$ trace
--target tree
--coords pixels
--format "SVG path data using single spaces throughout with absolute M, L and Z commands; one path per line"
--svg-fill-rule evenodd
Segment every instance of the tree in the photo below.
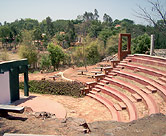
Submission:
M 99 17 L 97 9 L 94 10 L 94 16 L 93 14 L 94 18 L 93 16 L 94 20 L 98 20 Z
M 49 68 L 51 64 L 51 62 L 48 54 L 43 54 L 41 57 L 40 63 L 40 67 L 43 69 L 49 69 Z
M 98 49 L 96 43 L 93 43 L 93 42 L 86 48 L 86 52 L 87 56 L 86 54 L 87 58 L 86 56 L 87 60 L 87 63 L 91 64 L 95 64 L 100 61 L 100 55 L 98 51 Z
M 149 52 L 150 44 L 150 38 L 146 33 L 143 35 L 141 35 L 137 37 L 132 40 L 132 46 L 131 47 L 132 53 L 138 53 L 145 54 L 148 50 Z
M 57 71 L 58 70 L 60 62 L 64 59 L 64 53 L 61 47 L 57 45 L 56 46 L 52 43 L 50 43 L 47 48 L 49 52 L 50 60 L 51 58 L 51 63 L 54 68 L 54 72 L 56 67 Z
M 13 36 L 11 30 L 9 26 L 5 25 L 6 26 L 1 26 L 0 29 L 0 39 L 1 37 L 3 47 L 6 45 L 7 48 L 8 43 L 11 43 L 13 39 Z
M 108 29 L 104 30 L 102 30 L 99 35 L 99 38 L 103 41 L 104 45 L 104 50 L 106 48 L 107 40 L 112 34 L 112 32 Z
M 108 15 L 105 13 L 103 17 L 103 22 L 108 23 L 112 23 L 112 18 Z
M 161 2 L 160 4 L 159 0 L 155 0 L 154 2 L 150 0 L 148 1 L 151 6 L 151 11 L 148 11 L 147 9 L 140 6 L 139 7 L 140 12 L 138 11 L 136 12 L 137 16 L 138 17 L 143 19 L 150 23 L 151 23 L 156 27 L 162 31 L 166 26 L 166 9 L 163 8 Z M 162 26 L 161 24 L 160 26 L 157 22 L 158 20 L 162 20 L 163 22 Z M 156 19 L 157 16 L 157 21 Z
M 22 58 L 27 58 L 28 59 L 28 63 L 32 66 L 33 66 L 34 69 L 36 63 L 38 59 L 37 56 L 38 58 L 38 54 L 35 46 L 31 45 L 27 46 L 25 45 L 21 45 L 19 48 L 19 54 L 21 57 Z
M 42 33 L 39 27 L 35 28 L 35 30 L 33 32 L 33 39 L 35 43 L 35 44 L 38 48 L 38 50 L 41 46 L 41 42 L 43 38 L 42 37 Z
M 89 33 L 90 37 L 92 37 L 97 38 L 100 31 L 102 30 L 101 23 L 100 21 L 94 20 L 96 21 L 92 21 L 90 26 L 89 27 Z
M 92 12 L 85 12 L 83 16 L 84 23 L 85 22 L 86 22 L 94 20 L 94 16 Z

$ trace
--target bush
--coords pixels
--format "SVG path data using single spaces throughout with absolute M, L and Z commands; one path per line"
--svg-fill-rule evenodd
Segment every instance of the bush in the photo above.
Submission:
M 56 67 L 57 71 L 58 69 L 61 61 L 63 61 L 64 57 L 64 53 L 61 47 L 57 45 L 56 46 L 52 43 L 50 43 L 47 48 L 49 53 L 49 58 L 50 56 L 51 63 L 54 68 L 54 72 Z
M 100 61 L 101 58 L 99 52 L 98 53 L 98 48 L 96 44 L 95 43 L 91 43 L 86 49 L 87 59 L 87 63 L 90 64 L 95 64 Z
M 148 50 L 149 52 L 150 44 L 150 36 L 149 38 L 148 34 L 145 33 L 144 35 L 141 35 L 132 40 L 132 44 L 131 49 L 132 53 L 140 53 L 145 54 Z
M 39 81 L 33 80 L 31 81 L 29 81 L 29 91 L 34 93 L 47 94 L 60 95 L 64 95 L 76 97 L 80 97 L 82 96 L 81 93 L 81 89 L 79 89 L 83 87 L 83 84 L 82 83 L 74 82 L 56 82 L 44 80 Z M 20 89 L 24 89 L 24 82 L 20 82 Z
M 41 69 L 49 69 L 50 65 L 51 67 L 51 62 L 48 54 L 44 54 L 41 56 L 40 65 Z
M 28 63 L 31 65 L 36 63 L 38 59 L 37 57 L 38 55 L 37 51 L 35 47 L 36 46 L 28 45 L 30 46 L 22 45 L 19 47 L 19 54 L 21 58 L 27 58 L 28 59 Z

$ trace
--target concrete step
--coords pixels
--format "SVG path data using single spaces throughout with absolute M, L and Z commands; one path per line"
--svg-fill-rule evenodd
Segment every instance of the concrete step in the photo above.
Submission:
M 124 66 L 117 65 L 116 68 L 123 69 L 124 69 Z
M 152 94 L 152 93 L 149 89 L 145 88 L 142 88 L 144 89 L 140 89 L 147 94 Z
M 119 102 L 119 104 L 123 111 L 124 110 L 127 108 L 125 104 L 123 102 Z
M 165 82 L 161 80 L 156 80 L 157 82 L 158 83 L 163 86 L 166 86 L 166 82 Z
M 117 73 L 112 73 L 114 72 L 107 74 L 110 76 L 117 76 Z
M 156 93 L 157 91 L 157 89 L 152 86 L 149 85 L 145 87 L 153 93 Z
M 165 77 L 161 77 L 158 79 L 166 83 L 166 78 Z
M 131 99 L 127 96 L 119 91 L 107 85 L 103 86 L 105 87 L 101 86 L 98 85 L 97 87 L 100 89 L 101 89 L 102 93 L 104 93 L 112 97 L 118 101 L 119 101 L 122 108 L 123 110 L 125 107 L 124 105 L 128 106 L 127 107 L 128 113 L 129 111 L 130 121 L 135 120 L 136 120 L 138 116 L 137 115 L 137 111 L 135 105 L 133 101 L 130 101 L 133 99 L 136 103 L 136 100 L 135 99 L 131 97 Z
M 106 85 L 100 82 L 96 85 L 100 85 L 103 86 Z
M 99 92 L 94 91 L 90 91 L 88 92 L 95 95 Z
M 112 78 L 114 77 L 110 75 L 106 75 L 106 77 L 111 78 Z
M 95 95 L 90 93 L 86 95 L 96 100 L 101 103 L 106 107 L 107 107 L 110 112 L 111 112 L 112 116 L 112 120 L 119 121 L 121 121 L 120 115 L 118 111 L 117 111 L 113 105 L 113 103 L 107 99 L 97 94 Z
M 99 92 L 102 90 L 96 88 L 92 88 L 92 91 Z
M 114 104 L 114 106 L 117 111 L 121 111 L 122 109 L 119 104 Z
M 142 99 L 137 93 L 133 93 L 135 94 L 132 94 L 132 97 L 138 102 L 142 101 Z
M 100 82 L 105 84 L 109 84 L 109 81 L 103 80 L 100 81 Z

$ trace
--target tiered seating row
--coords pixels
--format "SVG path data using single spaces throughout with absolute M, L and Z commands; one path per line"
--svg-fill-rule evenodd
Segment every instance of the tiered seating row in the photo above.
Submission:
M 107 72 L 105 76 L 102 75 L 102 79 L 98 78 L 97 83 L 93 84 L 90 89 L 89 87 L 91 93 L 87 94 L 89 96 L 97 100 L 101 103 L 105 105 L 110 111 L 114 120 L 119 121 L 121 121 L 119 111 L 123 109 L 127 109 L 129 116 L 129 121 L 136 120 L 138 117 L 137 109 L 135 105 L 135 102 L 143 101 L 145 104 L 148 110 L 149 115 L 152 114 L 158 113 L 160 112 L 157 104 L 152 96 L 152 93 L 159 92 L 166 101 L 166 71 L 157 69 L 152 67 L 144 66 L 142 64 L 156 65 L 157 66 L 163 67 L 163 70 L 166 66 L 166 59 L 165 59 L 158 57 L 151 57 L 147 55 L 141 55 L 135 54 L 137 55 L 130 55 L 116 66 L 116 68 L 114 68 Z M 97 93 L 100 92 L 110 96 L 119 101 L 119 105 L 115 104 L 110 100 L 105 98 Z M 110 85 L 113 85 L 124 89 L 130 92 L 131 96 L 127 96 L 123 93 L 111 87 Z M 124 78 L 137 82 L 146 87 L 144 88 L 140 88 L 137 86 L 126 81 L 122 80 Z M 141 72 L 158 77 L 158 80 L 154 80 L 144 76 L 142 76 L 138 73 Z M 133 70 L 133 72 L 129 72 L 122 69 L 128 69 Z M 119 77 L 117 76 L 124 77 L 121 79 L 115 78 L 116 76 Z M 141 64 L 141 65 L 131 63 L 134 62 L 141 63 Z M 133 73 L 137 71 L 137 74 Z

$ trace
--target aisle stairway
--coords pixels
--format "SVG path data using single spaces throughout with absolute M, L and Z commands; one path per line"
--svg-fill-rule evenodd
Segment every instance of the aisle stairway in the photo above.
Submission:
M 119 63 L 116 67 L 105 70 L 105 75 L 96 75 L 96 82 L 87 83 L 88 90 L 87 96 L 93 98 L 108 108 L 112 115 L 112 120 L 126 122 L 138 119 L 143 117 L 147 115 L 155 114 L 160 112 L 166 114 L 166 59 L 159 57 L 154 57 L 147 55 L 142 55 L 137 54 L 133 55 L 129 55 Z M 104 110 L 103 113 L 104 115 Z

